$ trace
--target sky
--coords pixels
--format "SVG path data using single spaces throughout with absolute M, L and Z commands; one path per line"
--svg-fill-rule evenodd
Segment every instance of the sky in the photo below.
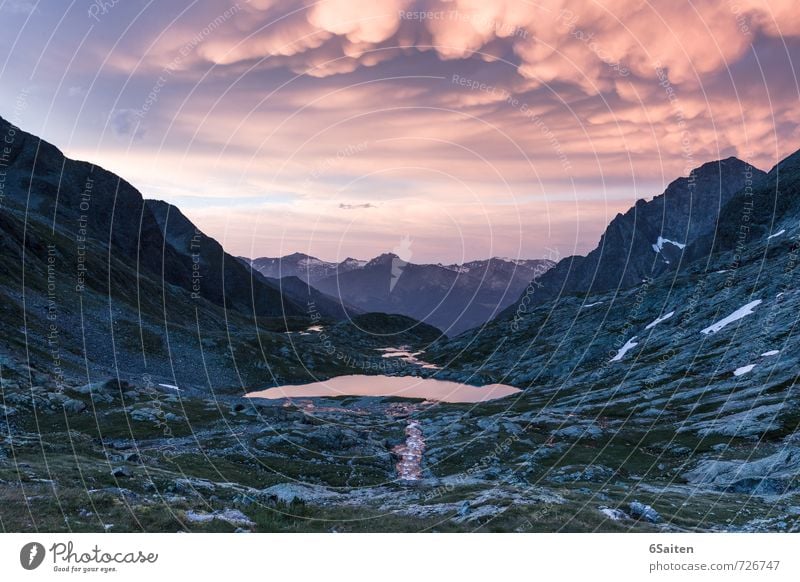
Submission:
M 410 0 L 211 0 L 176 2 L 137 0 L 0 0 L 0 116 L 55 144 L 70 157 L 92 161 L 123 176 L 147 197 L 170 201 L 233 254 L 254 257 L 304 252 L 327 260 L 364 259 L 401 248 L 411 262 L 460 262 L 494 256 L 555 259 L 588 251 L 596 245 L 607 222 L 638 200 L 659 195 L 670 182 L 706 162 L 734 155 L 766 170 L 800 147 L 799 87 L 795 64 L 800 56 L 800 23 L 793 0 L 640 1 Z

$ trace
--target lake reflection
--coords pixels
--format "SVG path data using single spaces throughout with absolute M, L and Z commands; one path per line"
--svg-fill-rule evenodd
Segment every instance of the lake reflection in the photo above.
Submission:
M 247 394 L 247 397 L 268 399 L 352 396 L 402 397 L 454 403 L 478 403 L 504 397 L 521 391 L 517 388 L 500 384 L 494 384 L 478 387 L 455 382 L 409 376 L 385 376 L 347 375 L 309 384 L 280 386 Z

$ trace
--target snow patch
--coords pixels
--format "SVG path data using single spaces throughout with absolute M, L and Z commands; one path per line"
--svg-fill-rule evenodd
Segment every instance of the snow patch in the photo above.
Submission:
M 634 341 L 636 339 L 636 335 L 626 342 L 626 343 L 617 353 L 610 361 L 614 362 L 615 361 L 620 361 L 628 351 L 638 345 L 638 343 Z
M 658 324 L 668 319 L 674 315 L 674 311 L 672 311 L 658 318 L 646 326 L 645 329 L 650 329 L 657 325 Z
M 785 233 L 785 229 L 781 229 L 781 230 L 767 237 L 767 240 L 777 237 Z
M 704 334 L 716 333 L 731 323 L 743 318 L 748 315 L 752 314 L 755 307 L 762 303 L 762 300 L 758 299 L 751 302 L 741 307 L 731 314 L 723 319 L 702 330 L 701 333 Z
M 297 263 L 298 268 L 303 269 L 309 270 L 320 267 L 327 268 L 332 268 L 336 265 L 313 257 L 309 257 L 299 260 Z
M 581 308 L 587 308 L 602 304 L 603 303 L 601 300 L 600 302 L 596 302 L 588 304 L 582 305 Z
M 651 246 L 656 253 L 660 253 L 663 248 L 664 244 L 668 243 L 673 245 L 677 247 L 681 250 L 685 248 L 686 244 L 670 240 L 659 236 L 656 243 Z
M 159 386 L 166 388 L 171 389 L 178 391 L 180 391 L 180 389 L 178 386 L 167 384 L 159 383 Z
M 780 353 L 780 351 L 778 350 L 771 350 L 761 354 L 761 357 L 767 357 L 774 356 Z
M 343 265 L 351 266 L 354 265 L 357 267 L 363 267 L 369 262 L 366 260 L 361 260 L 349 258 L 340 263 Z
M 740 376 L 749 372 L 753 370 L 755 366 L 755 364 L 752 364 L 744 366 L 738 368 L 733 372 L 734 376 Z

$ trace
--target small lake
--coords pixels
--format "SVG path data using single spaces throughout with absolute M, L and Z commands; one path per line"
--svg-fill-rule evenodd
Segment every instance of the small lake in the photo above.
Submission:
M 249 393 L 246 397 L 273 399 L 354 396 L 397 397 L 420 399 L 452 403 L 477 403 L 492 400 L 519 393 L 519 389 L 504 384 L 494 384 L 478 387 L 455 382 L 409 376 L 355 375 L 334 377 L 328 380 L 301 385 L 286 385 Z

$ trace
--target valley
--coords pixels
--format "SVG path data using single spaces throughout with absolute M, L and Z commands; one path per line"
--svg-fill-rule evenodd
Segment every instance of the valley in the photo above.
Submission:
M 175 207 L 146 199 L 122 179 L 91 164 L 66 159 L 56 148 L 22 131 L 10 152 L 2 213 L 2 342 L 0 346 L 0 531 L 512 531 L 797 531 L 800 527 L 800 411 L 797 386 L 798 253 L 800 249 L 800 153 L 761 173 L 734 158 L 710 163 L 612 221 L 596 249 L 584 257 L 568 257 L 515 287 L 513 297 L 481 322 L 454 333 L 408 314 L 376 312 L 366 300 L 332 294 L 322 279 L 255 271 L 202 232 Z M 392 256 L 383 256 L 366 272 L 369 262 L 348 264 L 351 289 L 368 289 L 372 277 L 390 286 Z M 410 263 L 392 291 L 418 280 Z M 80 209 L 88 179 L 92 179 L 91 210 Z M 446 273 L 453 288 L 458 269 L 435 266 Z

